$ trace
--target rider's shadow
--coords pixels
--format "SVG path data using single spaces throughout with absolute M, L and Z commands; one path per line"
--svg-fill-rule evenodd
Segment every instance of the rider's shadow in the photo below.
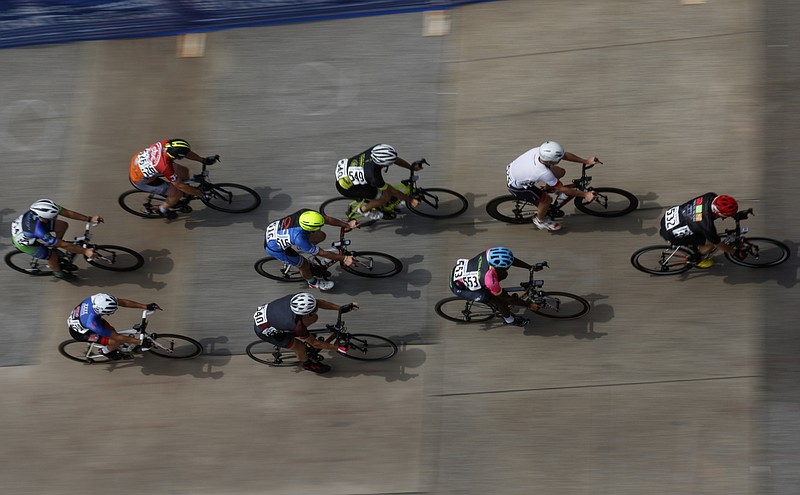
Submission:
M 388 360 L 367 362 L 350 359 L 340 356 L 330 357 L 326 356 L 325 363 L 331 366 L 331 371 L 319 376 L 330 379 L 343 378 L 351 378 L 359 376 L 379 376 L 384 378 L 386 382 L 404 382 L 419 377 L 420 373 L 411 373 L 407 370 L 419 368 L 426 362 L 427 356 L 424 350 L 418 347 L 410 347 L 408 342 L 413 340 L 412 336 L 389 336 L 398 346 L 398 353 Z M 298 367 L 293 371 L 307 373 L 309 372 Z
M 221 227 L 243 223 L 251 223 L 256 229 L 263 229 L 265 211 L 284 211 L 292 205 L 292 197 L 284 193 L 274 194 L 282 189 L 261 186 L 253 189 L 258 193 L 262 201 L 258 208 L 252 211 L 244 213 L 230 213 L 218 211 L 196 202 L 198 208 L 186 216 L 184 227 L 189 230 L 208 227 Z
M 464 195 L 470 206 L 467 211 L 457 217 L 440 219 L 425 217 L 410 212 L 407 207 L 402 207 L 402 212 L 396 219 L 378 221 L 374 225 L 363 228 L 370 232 L 375 232 L 394 229 L 393 233 L 400 236 L 419 235 L 434 235 L 446 232 L 454 232 L 461 235 L 472 236 L 488 231 L 488 228 L 479 228 L 480 223 L 474 215 L 473 206 L 478 196 L 474 194 L 469 193 Z
M 158 275 L 170 273 L 174 267 L 174 262 L 170 256 L 171 251 L 167 249 L 155 250 L 148 249 L 140 252 L 145 261 L 145 265 L 135 271 L 112 273 L 90 266 L 77 272 L 81 279 L 73 283 L 77 286 L 88 287 L 109 287 L 124 284 L 134 284 L 146 289 L 160 290 L 166 287 L 166 282 L 156 280 Z
M 636 210 L 626 215 L 619 217 L 602 218 L 585 214 L 576 210 L 566 215 L 561 230 L 552 232 L 553 235 L 567 235 L 571 232 L 579 233 L 602 232 L 625 232 L 635 235 L 641 235 L 652 236 L 657 234 L 659 230 L 658 222 L 666 208 L 654 201 L 658 196 L 655 192 L 651 192 L 646 195 L 638 196 L 640 203 Z
M 9 233 L 11 230 L 11 223 L 18 215 L 17 211 L 9 208 L 5 208 L 0 211 L 0 230 L 5 234 Z M 4 250 L 11 247 L 12 243 L 0 242 L 0 249 Z M 0 238 L 4 239 L 7 237 L 4 235 Z
M 232 353 L 227 348 L 217 349 L 217 343 L 228 343 L 228 338 L 224 336 L 198 339 L 203 348 L 203 353 L 199 356 L 190 360 L 150 359 L 142 363 L 142 375 L 160 375 L 171 376 L 190 375 L 196 378 L 210 378 L 216 380 L 223 377 L 224 372 L 216 369 L 226 365 L 231 361 Z M 170 361 L 165 363 L 162 361 Z
M 335 279 L 336 284 L 330 293 L 341 294 L 347 294 L 351 296 L 355 296 L 366 292 L 374 295 L 383 294 L 389 294 L 397 298 L 404 298 L 419 299 L 422 294 L 422 290 L 414 290 L 409 287 L 423 287 L 429 285 L 432 279 L 431 271 L 422 268 L 410 270 L 408 266 L 422 263 L 424 255 L 415 255 L 410 257 L 398 258 L 403 264 L 403 270 L 395 276 L 384 278 L 366 280 L 348 273 L 341 270 Z
M 614 308 L 607 304 L 597 304 L 598 300 L 606 299 L 610 296 L 593 293 L 583 297 L 590 303 L 591 309 L 588 314 L 573 320 L 561 320 L 538 317 L 533 313 L 532 318 L 533 325 L 531 329 L 525 328 L 523 335 L 545 337 L 557 337 L 572 336 L 578 340 L 595 340 L 605 336 L 608 332 L 595 332 L 595 323 L 611 321 L 615 316 Z

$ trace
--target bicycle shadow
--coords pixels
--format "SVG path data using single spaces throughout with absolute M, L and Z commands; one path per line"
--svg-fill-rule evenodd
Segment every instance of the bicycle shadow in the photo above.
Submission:
M 637 196 L 641 203 L 636 210 L 625 216 L 606 218 L 596 217 L 582 213 L 576 209 L 574 213 L 567 214 L 562 221 L 562 229 L 551 233 L 558 236 L 567 235 L 571 232 L 577 233 L 606 232 L 626 232 L 633 235 L 641 235 L 652 236 L 657 234 L 660 228 L 658 222 L 666 208 L 653 201 L 659 196 L 655 192 L 642 196 Z M 654 225 L 650 228 L 644 225 Z
M 263 229 L 264 210 L 283 211 L 289 208 L 292 203 L 292 197 L 286 194 L 277 194 L 273 197 L 270 196 L 282 189 L 263 186 L 252 188 L 258 193 L 262 200 L 261 204 L 255 210 L 244 213 L 229 213 L 218 211 L 203 205 L 197 201 L 198 209 L 185 216 L 184 228 L 191 230 L 208 227 L 213 228 L 229 226 L 235 224 L 251 223 L 255 229 Z M 173 222 L 180 221 L 181 217 Z
M 7 233 L 11 232 L 11 224 L 19 215 L 16 210 L 7 208 L 3 208 L 5 209 L 0 210 L 0 229 L 3 233 Z M 8 248 L 14 249 L 12 243 L 0 242 L 0 249 L 4 251 Z
M 195 358 L 182 360 L 143 355 L 137 356 L 132 360 L 111 362 L 102 364 L 108 373 L 112 373 L 118 369 L 140 368 L 143 375 L 168 376 L 177 376 L 190 375 L 196 378 L 208 378 L 216 380 L 224 377 L 224 372 L 215 369 L 227 365 L 231 358 L 230 350 L 225 354 L 221 351 L 215 351 L 213 355 L 209 354 L 208 349 L 213 349 L 215 342 L 227 342 L 227 337 L 222 337 L 198 339 L 204 349 L 203 354 Z
M 578 340 L 595 340 L 607 336 L 608 332 L 595 332 L 595 322 L 610 322 L 615 316 L 614 308 L 610 305 L 604 304 L 597 305 L 597 301 L 608 298 L 608 295 L 597 294 L 593 293 L 583 297 L 591 304 L 591 310 L 586 316 L 572 320 L 565 320 L 561 321 L 554 319 L 542 318 L 532 313 L 532 322 L 535 322 L 532 328 L 526 328 L 522 333 L 527 336 L 556 337 L 572 336 Z
M 340 269 L 338 273 L 334 275 L 335 286 L 328 293 L 347 295 L 354 297 L 363 293 L 376 294 L 387 294 L 397 298 L 403 298 L 420 299 L 423 291 L 414 289 L 410 287 L 426 287 L 432 280 L 432 274 L 429 270 L 422 268 L 410 270 L 410 266 L 422 263 L 425 257 L 421 255 L 416 255 L 409 257 L 397 258 L 404 264 L 401 272 L 394 276 L 381 279 L 367 279 L 350 274 Z M 338 274 L 348 278 L 342 280 Z
M 80 287 L 108 287 L 126 284 L 138 285 L 142 288 L 160 290 L 167 286 L 166 282 L 158 281 L 155 277 L 171 272 L 174 267 L 174 262 L 170 256 L 171 251 L 167 249 L 155 250 L 148 249 L 140 252 L 145 260 L 144 266 L 135 271 L 127 272 L 116 272 L 112 273 L 89 265 L 87 273 L 83 268 L 76 273 L 81 278 L 71 284 Z M 62 281 L 51 277 L 52 283 L 58 283 Z

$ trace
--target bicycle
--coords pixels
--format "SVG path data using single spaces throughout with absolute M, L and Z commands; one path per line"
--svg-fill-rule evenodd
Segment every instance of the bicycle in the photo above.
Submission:
M 575 208 L 588 215 L 607 218 L 623 216 L 633 212 L 638 206 L 639 202 L 637 197 L 631 193 L 622 189 L 607 187 L 600 187 L 596 188 L 591 186 L 592 176 L 586 176 L 587 165 L 583 164 L 581 177 L 574 180 L 565 187 L 574 187 L 581 191 L 593 191 L 596 195 L 596 200 L 586 203 L 582 197 L 574 197 Z M 487 204 L 486 211 L 492 217 L 503 222 L 515 224 L 531 223 L 537 212 L 537 205 L 513 195 L 505 195 L 493 199 Z M 574 198 L 560 193 L 550 206 L 547 214 L 548 218 L 554 221 L 566 215 L 563 209 Z
M 70 242 L 83 248 L 94 248 L 95 255 L 90 259 L 84 257 L 89 264 L 101 269 L 120 272 L 133 271 L 144 265 L 144 258 L 137 252 L 131 249 L 117 245 L 93 244 L 89 242 L 92 237 L 91 228 L 97 225 L 87 222 L 83 236 L 77 236 Z M 48 264 L 46 259 L 40 259 L 17 250 L 5 254 L 5 261 L 8 266 L 19 272 L 34 276 L 49 276 L 53 273 Z M 61 269 L 68 272 L 73 272 L 79 269 L 74 262 L 77 253 L 62 250 L 54 247 L 57 251 Z
M 327 324 L 325 329 L 312 329 L 308 331 L 316 338 L 329 343 L 333 342 L 340 347 L 346 347 L 347 351 L 344 356 L 353 359 L 363 361 L 373 361 L 386 360 L 396 355 L 398 349 L 396 344 L 388 338 L 372 334 L 358 333 L 350 333 L 342 319 L 342 315 L 353 309 L 353 304 L 346 304 L 339 309 L 336 324 Z M 273 367 L 282 367 L 297 366 L 301 364 L 293 351 L 281 348 L 265 341 L 259 340 L 249 344 L 246 348 L 246 352 L 249 357 L 258 362 Z M 318 362 L 324 360 L 324 356 L 319 353 L 323 350 L 312 347 L 306 342 L 308 358 Z M 319 336 L 324 333 L 330 333 L 327 337 Z
M 436 219 L 442 219 L 455 217 L 465 212 L 468 207 L 468 200 L 460 193 L 444 188 L 421 188 L 417 183 L 419 176 L 410 170 L 409 178 L 401 181 L 395 188 L 421 202 L 416 207 L 406 203 L 409 210 L 418 215 Z M 361 226 L 368 226 L 374 224 L 377 220 L 366 219 L 361 212 L 361 206 L 369 200 L 365 199 L 357 200 L 345 197 L 336 197 L 323 202 L 320 207 L 320 213 L 338 217 L 333 211 L 343 211 L 347 219 L 354 219 L 359 220 Z M 403 201 L 395 198 L 380 209 L 385 214 L 385 218 L 395 218 Z M 416 163 L 430 166 L 430 164 L 423 158 Z
M 255 190 L 239 184 L 231 183 L 213 183 L 208 180 L 209 172 L 205 163 L 203 163 L 202 172 L 193 176 L 186 183 L 210 195 L 209 199 L 185 194 L 171 210 L 181 213 L 189 213 L 193 210 L 190 203 L 198 198 L 204 205 L 216 210 L 229 213 L 245 213 L 256 209 L 261 203 L 261 198 Z M 126 211 L 137 216 L 147 218 L 165 218 L 160 212 L 159 207 L 167 200 L 166 196 L 135 189 L 123 192 L 118 199 L 119 205 Z M 214 156 L 219 162 L 219 155 Z
M 505 289 L 514 297 L 518 297 L 527 304 L 534 303 L 539 305 L 539 309 L 533 312 L 544 317 L 563 320 L 578 318 L 588 313 L 591 308 L 590 303 L 585 299 L 572 293 L 557 291 L 547 291 L 543 290 L 544 280 L 534 280 L 534 273 L 548 267 L 548 263 L 544 261 L 533 266 L 529 273 L 529 281 L 520 283 L 519 287 Z M 456 296 L 441 299 L 435 306 L 435 312 L 444 319 L 458 323 L 476 323 L 485 322 L 495 318 L 502 318 L 500 312 L 490 304 L 468 300 Z
M 312 274 L 316 277 L 328 280 L 331 275 L 329 268 L 337 262 L 343 270 L 355 275 L 368 278 L 383 278 L 395 275 L 402 270 L 403 265 L 400 260 L 388 254 L 374 251 L 349 251 L 348 247 L 352 241 L 344 237 L 351 229 L 343 227 L 340 230 L 340 239 L 330 244 L 340 255 L 353 257 L 353 263 L 348 266 L 343 262 L 317 256 L 312 256 L 309 260 Z M 268 256 L 257 261 L 254 266 L 255 270 L 264 277 L 283 282 L 300 282 L 305 280 L 298 268 L 270 256 Z
M 751 268 L 762 268 L 776 266 L 786 261 L 790 255 L 790 249 L 783 243 L 774 239 L 759 237 L 746 237 L 745 234 L 749 232 L 749 227 L 741 227 L 741 221 L 754 214 L 752 208 L 734 214 L 735 228 L 726 230 L 720 236 L 723 242 L 727 245 L 736 247 L 737 252 L 742 258 L 725 253 L 725 257 L 734 264 Z M 673 275 L 687 272 L 703 259 L 701 254 L 692 247 L 673 245 L 656 245 L 642 248 L 636 251 L 630 258 L 631 264 L 638 270 L 653 275 Z
M 202 353 L 203 347 L 198 341 L 182 335 L 165 333 L 161 334 L 145 334 L 145 338 L 152 344 L 148 349 L 142 349 L 140 345 L 128 344 L 123 344 L 117 349 L 129 357 L 144 354 L 151 354 L 161 357 L 176 359 L 189 359 L 197 356 Z M 68 359 L 89 364 L 109 362 L 114 362 L 101 352 L 102 345 L 96 342 L 86 342 L 70 339 L 61 343 L 58 348 L 59 352 Z M 144 310 L 142 314 L 142 322 L 136 324 L 130 329 L 119 331 L 121 335 L 133 336 L 139 332 L 144 333 L 148 325 L 148 316 L 152 315 L 154 311 Z

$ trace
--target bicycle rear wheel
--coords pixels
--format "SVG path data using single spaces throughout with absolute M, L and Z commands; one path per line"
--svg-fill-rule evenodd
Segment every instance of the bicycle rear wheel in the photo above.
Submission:
M 789 248 L 783 243 L 774 239 L 755 237 L 743 239 L 744 243 L 748 250 L 748 257 L 743 260 L 738 259 L 725 252 L 726 258 L 737 265 L 754 268 L 762 268 L 776 266 L 788 260 L 790 253 Z
M 639 202 L 637 197 L 631 193 L 617 188 L 604 188 L 592 188 L 600 197 L 591 203 L 587 203 L 580 197 L 575 197 L 575 205 L 577 209 L 584 213 L 595 216 L 602 217 L 619 217 L 630 213 L 638 207 Z
M 357 333 L 355 334 L 348 334 L 339 341 L 349 347 L 345 356 L 352 359 L 364 361 L 370 361 L 385 360 L 394 356 L 397 352 L 397 345 L 389 339 L 378 335 Z
M 384 253 L 367 251 L 349 253 L 354 257 L 353 264 L 349 266 L 341 264 L 344 270 L 355 275 L 370 278 L 380 278 L 389 277 L 395 275 L 401 271 L 403 266 L 400 260 L 390 255 Z
M 202 353 L 202 345 L 197 341 L 191 338 L 181 335 L 164 333 L 166 334 L 157 334 L 154 345 L 147 352 L 160 357 L 175 359 L 187 359 L 195 357 Z
M 484 303 L 468 300 L 455 296 L 440 300 L 435 306 L 435 312 L 441 317 L 450 321 L 461 323 L 478 323 L 488 321 L 496 317 L 496 312 L 492 307 Z
M 231 213 L 244 213 L 254 210 L 260 205 L 262 200 L 256 191 L 248 187 L 242 185 L 231 183 L 219 183 L 217 184 L 207 183 L 211 190 L 212 196 L 211 200 L 200 199 L 204 204 L 209 207 L 216 210 Z
M 293 351 L 286 349 L 281 349 L 270 343 L 261 340 L 250 343 L 245 349 L 248 356 L 259 363 L 274 367 L 287 367 L 298 366 L 300 362 Z
M 523 199 L 519 199 L 512 195 L 507 195 L 492 199 L 486 206 L 487 213 L 493 218 L 508 223 L 516 224 L 531 223 L 533 217 L 537 211 L 537 206 Z
M 441 219 L 454 217 L 460 215 L 466 211 L 468 207 L 468 200 L 461 194 L 451 190 L 443 188 L 419 188 L 419 198 L 420 204 L 416 206 L 406 203 L 410 211 L 425 217 Z
M 304 280 L 299 271 L 299 268 L 287 264 L 280 260 L 270 257 L 266 257 L 257 261 L 254 266 L 255 270 L 261 275 L 270 279 L 285 282 L 299 282 Z
M 580 317 L 586 314 L 590 311 L 591 307 L 589 302 L 583 298 L 574 294 L 564 292 L 552 291 L 542 292 L 544 300 L 540 303 L 540 308 L 535 313 L 544 317 L 556 319 L 572 319 Z
M 649 246 L 638 250 L 631 257 L 631 264 L 637 269 L 643 272 L 653 275 L 673 275 L 688 272 L 695 264 L 689 260 L 693 253 L 689 248 L 664 245 L 657 246 Z
M 137 252 L 125 247 L 113 245 L 98 245 L 94 247 L 96 257 L 87 261 L 90 265 L 107 270 L 120 272 L 133 271 L 143 266 L 144 262 L 144 258 Z M 104 258 L 103 260 L 97 256 Z
M 58 348 L 59 352 L 65 357 L 71 360 L 88 364 L 110 362 L 109 358 L 102 354 L 99 347 L 87 342 L 81 342 L 71 339 L 61 342 Z
M 126 211 L 137 216 L 145 218 L 163 218 L 159 211 L 159 207 L 166 201 L 166 197 L 160 195 L 134 189 L 125 192 L 120 195 L 118 199 L 119 205 Z
M 16 250 L 7 253 L 4 258 L 7 265 L 16 271 L 33 276 L 49 276 L 53 273 L 46 260 L 35 258 L 28 254 Z

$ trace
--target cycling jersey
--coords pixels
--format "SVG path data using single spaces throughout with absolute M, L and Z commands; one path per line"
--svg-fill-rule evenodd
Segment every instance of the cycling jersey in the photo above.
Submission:
M 507 166 L 507 184 L 509 188 L 521 189 L 536 186 L 537 183 L 542 183 L 551 188 L 559 184 L 559 180 L 548 167 L 542 164 L 539 160 L 539 147 L 530 150 L 521 155 Z
M 42 245 L 52 247 L 57 243 L 58 239 L 51 233 L 54 231 L 55 219 L 47 220 L 37 216 L 36 214 L 29 210 L 13 221 L 11 227 L 13 243 L 18 246 L 25 246 Z M 59 205 L 59 213 L 63 207 Z
M 722 242 L 714 224 L 715 216 L 711 208 L 711 203 L 717 195 L 713 191 L 693 199 L 681 205 L 669 208 L 661 220 L 661 228 L 660 232 L 663 238 L 681 245 L 702 245 L 707 241 L 713 244 Z
M 310 233 L 302 228 L 299 223 L 299 218 L 302 213 L 313 210 L 307 209 L 302 209 L 290 215 L 269 224 L 265 233 L 265 247 L 268 251 L 277 252 L 282 252 L 290 248 L 296 249 L 302 251 L 311 255 L 315 255 L 319 252 L 320 248 L 309 240 Z
M 270 303 L 259 307 L 253 315 L 255 331 L 259 338 L 274 342 L 284 347 L 291 347 L 291 338 L 307 339 L 310 335 L 309 331 L 302 321 L 302 317 L 294 313 L 291 309 L 291 299 L 297 294 L 295 293 L 280 298 Z
M 342 189 L 347 190 L 355 186 L 371 186 L 376 188 L 381 191 L 386 189 L 387 185 L 382 176 L 382 167 L 373 162 L 371 156 L 372 150 L 376 145 L 355 156 L 348 159 L 342 159 L 337 164 L 335 172 L 335 176 L 338 184 Z
M 72 311 L 68 317 L 67 322 L 69 329 L 79 334 L 84 335 L 92 332 L 100 335 L 103 337 L 109 337 L 112 333 L 112 328 L 108 322 L 100 315 L 96 313 L 93 307 L 90 296 L 83 301 L 76 307 Z
M 499 284 L 500 279 L 497 271 L 494 267 L 490 266 L 487 257 L 488 250 L 470 259 L 459 259 L 451 273 L 450 282 L 451 289 L 455 288 L 462 290 L 477 291 L 488 290 L 493 295 L 497 295 L 501 293 L 502 289 Z
M 173 166 L 174 160 L 166 154 L 164 147 L 170 140 L 163 140 L 152 145 L 138 153 L 131 160 L 129 176 L 131 182 L 135 184 L 139 182 L 143 179 L 147 179 L 151 180 L 162 177 L 170 182 L 176 182 L 178 178 Z

